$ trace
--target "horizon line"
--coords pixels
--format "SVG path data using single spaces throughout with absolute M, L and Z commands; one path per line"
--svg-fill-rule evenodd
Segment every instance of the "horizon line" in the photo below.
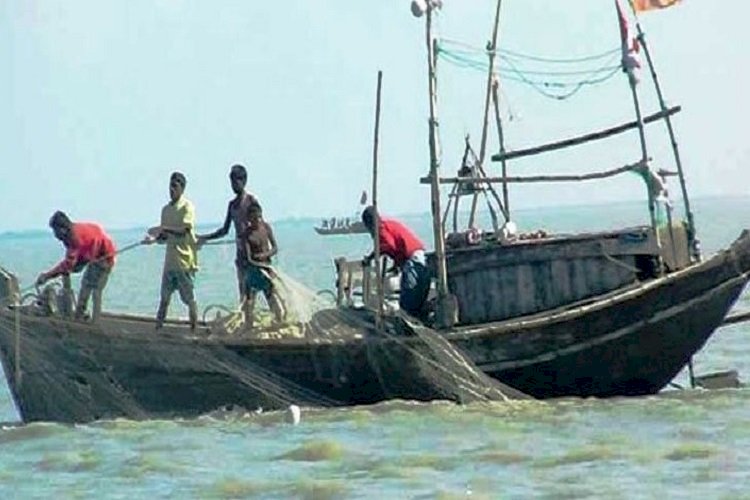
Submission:
M 552 204 L 545 204 L 532 207 L 522 206 L 514 211 L 518 212 L 526 212 L 543 209 L 564 208 L 580 208 L 639 203 L 647 201 L 640 199 L 623 199 L 610 202 L 583 203 L 579 202 Z M 315 215 L 292 215 L 275 219 L 271 219 L 267 222 L 274 224 L 281 224 L 291 222 L 328 220 L 331 216 Z M 39 228 L 28 228 L 4 230 L 0 231 L 0 238 L 10 236 L 30 236 L 47 233 L 48 229 L 46 225 Z M 723 200 L 749 198 L 749 195 L 737 194 L 724 195 L 714 194 L 695 196 L 691 200 L 705 200 L 718 198 Z M 126 226 L 106 227 L 106 231 L 121 232 L 147 228 L 147 225 L 130 225 Z M 430 215 L 430 211 L 406 212 L 392 214 L 393 216 L 409 218 Z M 196 228 L 220 227 L 222 222 L 199 223 Z M 672 199 L 673 204 L 681 202 L 682 198 Z M 334 216 L 338 218 L 347 216 Z

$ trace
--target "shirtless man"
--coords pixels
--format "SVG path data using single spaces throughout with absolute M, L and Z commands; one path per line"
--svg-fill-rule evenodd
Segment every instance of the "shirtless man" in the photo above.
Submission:
M 244 300 L 246 295 L 245 284 L 245 269 L 248 258 L 246 252 L 245 242 L 243 237 L 248 225 L 247 213 L 250 205 L 254 204 L 259 205 L 258 200 L 245 189 L 247 181 L 247 171 L 243 165 L 236 164 L 231 167 L 229 177 L 232 190 L 235 194 L 234 198 L 229 201 L 224 222 L 222 227 L 211 233 L 197 236 L 198 244 L 201 245 L 205 242 L 223 237 L 228 234 L 231 223 L 234 227 L 236 244 L 236 256 L 235 261 L 240 300 Z
M 247 264 L 245 268 L 245 292 L 244 303 L 245 323 L 247 330 L 252 329 L 254 308 L 257 293 L 262 291 L 278 325 L 283 322 L 285 314 L 283 303 L 272 280 L 274 272 L 271 266 L 271 259 L 279 250 L 271 226 L 263 220 L 261 207 L 258 203 L 249 205 L 247 215 L 248 227 L 244 237 L 244 242 L 246 246 Z

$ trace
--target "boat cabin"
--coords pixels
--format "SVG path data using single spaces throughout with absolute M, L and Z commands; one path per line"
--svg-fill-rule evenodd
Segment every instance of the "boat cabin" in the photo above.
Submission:
M 448 237 L 446 248 L 447 285 L 458 304 L 458 324 L 469 325 L 509 319 L 569 305 L 604 294 L 627 285 L 659 276 L 663 271 L 671 272 L 690 265 L 687 231 L 682 223 L 671 226 L 659 228 L 661 249 L 655 233 L 649 225 L 604 232 L 567 235 L 549 235 L 505 241 L 491 233 L 487 234 L 477 243 L 469 243 L 469 238 Z M 429 258 L 434 270 L 434 253 Z

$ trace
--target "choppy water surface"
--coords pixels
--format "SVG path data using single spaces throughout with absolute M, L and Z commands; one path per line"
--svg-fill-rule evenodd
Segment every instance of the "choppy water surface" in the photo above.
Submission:
M 659 497 L 750 498 L 750 389 L 680 391 L 673 389 L 652 397 L 458 406 L 442 402 L 424 404 L 396 401 L 370 407 L 328 410 L 303 409 L 301 424 L 292 426 L 281 413 L 217 414 L 187 421 L 109 421 L 76 427 L 49 423 L 20 425 L 5 384 L 0 385 L 0 419 L 9 422 L 0 428 L 0 497 L 5 498 L 49 497 L 332 498 L 498 498 L 540 496 L 554 498 L 650 498 Z M 332 288 L 332 258 L 339 255 L 358 256 L 369 250 L 366 236 L 325 238 L 314 235 L 309 221 L 275 223 L 282 250 L 280 263 L 285 271 L 315 289 Z M 122 255 L 107 291 L 107 308 L 150 313 L 156 307 L 162 251 L 150 247 Z M 600 229 L 642 221 L 641 207 L 627 205 L 602 208 L 573 208 L 522 213 L 521 228 Z M 750 380 L 750 326 L 742 324 L 720 330 L 694 361 L 697 374 L 736 368 L 744 380 Z M 46 234 L 0 236 L 0 264 L 17 272 L 25 284 L 59 257 L 61 248 Z M 695 210 L 705 252 L 710 253 L 734 240 L 745 223 L 738 217 L 728 221 L 720 215 L 750 213 L 750 200 L 697 200 Z M 231 248 L 218 246 L 204 249 L 197 296 L 202 303 L 232 304 L 235 295 Z M 408 221 L 430 242 L 428 219 L 415 216 Z M 112 232 L 121 246 L 138 239 L 140 230 Z M 735 310 L 750 309 L 746 294 Z M 686 376 L 681 374 L 675 382 L 687 386 Z M 177 300 L 172 312 L 185 314 Z

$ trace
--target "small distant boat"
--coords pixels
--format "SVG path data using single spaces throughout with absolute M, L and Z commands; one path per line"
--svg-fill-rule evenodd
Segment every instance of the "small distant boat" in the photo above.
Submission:
M 367 233 L 367 229 L 362 222 L 357 220 L 353 221 L 347 218 L 338 220 L 338 222 L 335 218 L 330 220 L 323 220 L 322 224 L 313 228 L 318 234 L 323 235 L 357 234 L 362 233 Z
M 314 227 L 315 231 L 321 235 L 361 234 L 362 233 L 367 233 L 367 229 L 359 219 L 360 215 L 358 211 L 353 217 L 343 217 L 327 219 L 323 219 L 319 226 Z M 367 194 L 364 190 L 360 196 L 359 205 L 364 206 L 367 202 Z

